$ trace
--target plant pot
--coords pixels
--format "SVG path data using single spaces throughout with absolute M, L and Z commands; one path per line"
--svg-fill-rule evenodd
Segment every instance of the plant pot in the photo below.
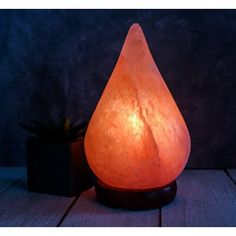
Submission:
M 74 142 L 62 143 L 51 143 L 39 140 L 35 138 L 30 138 L 27 142 L 27 181 L 29 191 L 45 193 L 66 196 L 75 196 L 93 186 L 95 182 L 95 178 L 86 160 L 84 149 L 84 138 L 80 139 Z

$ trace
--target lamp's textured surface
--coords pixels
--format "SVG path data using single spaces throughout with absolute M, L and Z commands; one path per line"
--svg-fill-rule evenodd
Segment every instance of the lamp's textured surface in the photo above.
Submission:
M 85 150 L 89 165 L 99 179 L 109 186 L 124 189 L 147 189 L 160 187 L 170 183 L 181 173 L 187 162 L 190 150 L 190 136 L 184 120 L 153 59 L 141 28 L 138 24 L 133 24 L 130 29 L 127 36 L 117 63 L 101 97 L 93 114 L 86 133 L 85 142 Z

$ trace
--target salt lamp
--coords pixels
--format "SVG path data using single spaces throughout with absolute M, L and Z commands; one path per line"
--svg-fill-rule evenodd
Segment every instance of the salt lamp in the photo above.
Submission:
M 106 205 L 114 207 L 134 209 L 143 209 L 160 207 L 172 201 L 175 197 L 177 188 L 175 179 L 179 176 L 186 164 L 190 153 L 190 136 L 184 120 L 154 61 L 141 28 L 139 24 L 133 24 L 129 30 L 116 65 L 98 103 L 89 123 L 85 138 L 85 150 L 88 162 L 92 170 L 97 177 L 96 192 L 97 197 L 100 202 Z

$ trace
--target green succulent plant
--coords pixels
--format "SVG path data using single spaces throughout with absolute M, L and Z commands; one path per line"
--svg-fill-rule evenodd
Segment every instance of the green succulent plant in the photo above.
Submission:
M 81 123 L 77 125 L 72 124 L 69 119 L 70 118 L 66 118 L 58 122 L 53 121 L 50 119 L 45 120 L 47 121 L 30 121 L 29 124 L 24 124 L 20 123 L 19 125 L 23 128 L 29 132 L 35 137 L 43 141 L 56 142 L 68 142 L 76 140 L 81 137 L 84 137 L 87 127 L 87 122 Z

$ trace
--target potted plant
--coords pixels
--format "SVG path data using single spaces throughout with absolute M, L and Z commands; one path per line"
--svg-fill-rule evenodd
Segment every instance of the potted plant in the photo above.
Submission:
M 35 121 L 31 121 L 30 124 L 19 124 L 33 135 L 28 139 L 26 147 L 27 167 L 27 183 L 29 191 L 46 193 L 67 196 L 73 196 L 78 195 L 83 191 L 94 185 L 94 176 L 86 160 L 84 149 L 84 137 L 87 127 L 87 123 L 76 125 L 71 124 L 70 120 L 67 118 L 59 122 L 54 122 L 49 119 L 45 122 Z

